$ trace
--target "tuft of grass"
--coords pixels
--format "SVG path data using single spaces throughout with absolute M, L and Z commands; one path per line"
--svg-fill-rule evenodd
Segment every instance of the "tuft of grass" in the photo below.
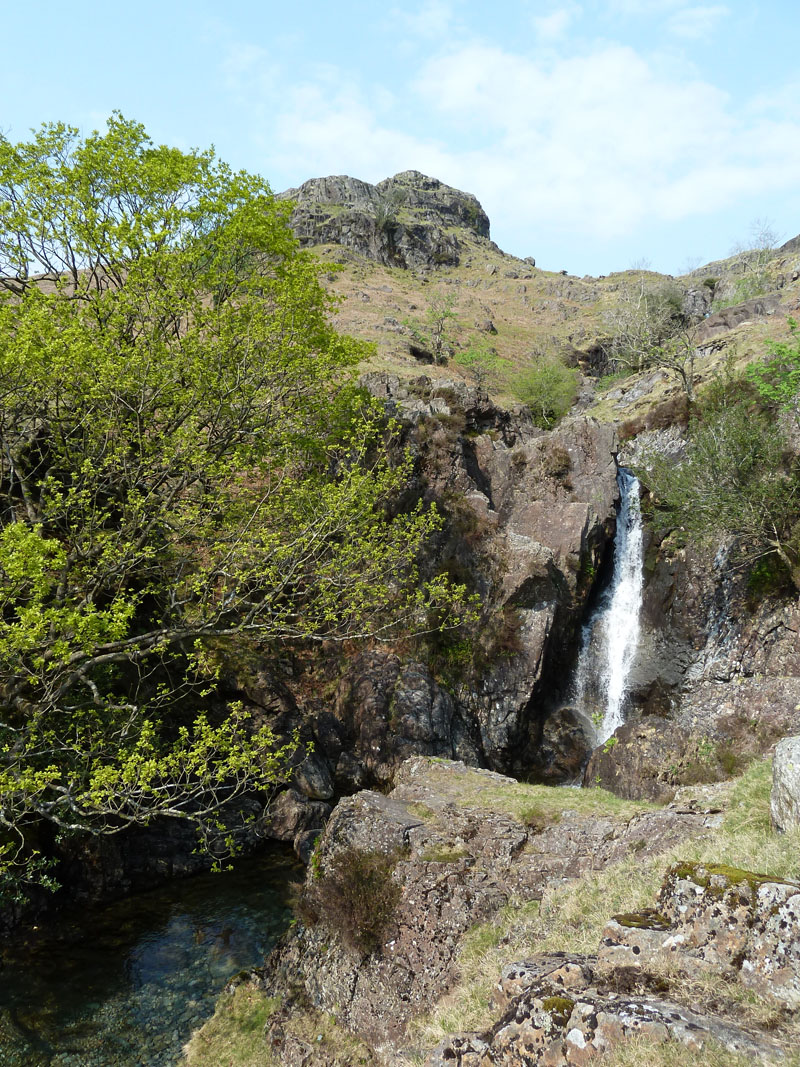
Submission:
M 275 1062 L 269 1051 L 265 1038 L 265 1027 L 280 1003 L 277 999 L 269 997 L 253 983 L 242 983 L 231 992 L 223 994 L 218 1001 L 213 1017 L 194 1033 L 184 1048 L 180 1067 L 217 1067 L 221 1064 L 234 1064 L 238 1067 L 271 1067 Z

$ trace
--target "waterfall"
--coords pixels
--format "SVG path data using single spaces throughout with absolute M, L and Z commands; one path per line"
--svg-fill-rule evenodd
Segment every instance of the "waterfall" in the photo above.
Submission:
M 620 467 L 617 478 L 620 492 L 620 504 L 617 517 L 612 578 L 582 630 L 581 647 L 573 685 L 571 703 L 591 720 L 595 727 L 597 744 L 603 744 L 624 721 L 624 704 L 628 681 L 638 645 L 640 629 L 640 612 L 643 582 L 643 542 L 639 482 L 630 471 Z

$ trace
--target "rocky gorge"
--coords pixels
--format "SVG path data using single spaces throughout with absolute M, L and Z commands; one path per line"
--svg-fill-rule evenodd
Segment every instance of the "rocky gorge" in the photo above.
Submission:
M 443 519 L 420 569 L 449 574 L 475 598 L 475 620 L 462 630 L 421 640 L 265 655 L 248 645 L 224 663 L 216 699 L 236 702 L 280 736 L 300 738 L 290 775 L 253 826 L 252 846 L 264 837 L 290 846 L 306 866 L 293 925 L 266 962 L 231 981 L 214 1017 L 187 1045 L 185 1062 L 337 1067 L 353 1064 L 581 1064 L 646 1044 L 680 1049 L 676 1062 L 790 1061 L 797 1034 L 797 833 L 792 815 L 771 816 L 782 837 L 769 828 L 770 757 L 778 741 L 800 732 L 800 606 L 784 586 L 758 594 L 725 543 L 705 547 L 650 522 L 654 503 L 643 485 L 644 557 L 638 646 L 625 687 L 625 723 L 600 745 L 591 714 L 575 700 L 573 677 L 584 629 L 611 579 L 620 506 L 619 468 L 646 470 L 647 449 L 681 460 L 686 444 L 687 402 L 678 381 L 662 368 L 647 368 L 603 389 L 609 311 L 640 278 L 579 279 L 506 256 L 489 240 L 489 221 L 475 198 L 410 170 L 374 186 L 344 177 L 316 179 L 288 192 L 298 240 L 331 267 L 328 285 L 342 301 L 341 323 L 378 346 L 360 381 L 397 425 L 398 445 L 412 456 L 412 477 L 397 510 L 433 502 Z M 799 304 L 796 249 L 776 250 L 767 295 L 713 311 L 711 293 L 735 296 L 740 264 L 717 264 L 678 281 L 679 305 L 698 320 L 697 389 L 713 380 L 727 351 L 743 361 Z M 76 899 L 97 901 L 201 869 L 191 840 L 157 825 L 98 846 L 79 840 L 58 845 Z M 488 376 L 470 375 L 457 360 L 478 335 L 491 339 L 492 355 L 509 363 L 554 352 L 581 380 L 567 416 L 546 428 Z M 419 320 L 434 290 L 456 294 L 449 347 L 436 357 L 418 345 Z M 790 788 L 779 811 L 793 811 Z
M 679 385 L 664 370 L 644 371 L 598 397 L 590 383 L 602 365 L 603 341 L 574 330 L 550 341 L 578 361 L 590 385 L 573 413 L 552 430 L 538 429 L 522 406 L 499 405 L 442 369 L 422 379 L 397 366 L 367 374 L 365 384 L 403 424 L 417 456 L 420 491 L 439 501 L 448 519 L 439 548 L 480 591 L 479 656 L 459 672 L 375 651 L 353 662 L 336 690 L 331 719 L 317 719 L 315 753 L 328 762 L 331 780 L 362 787 L 337 804 L 325 826 L 294 838 L 310 862 L 298 904 L 299 923 L 261 969 L 229 986 L 214 1021 L 187 1046 L 187 1064 L 204 1064 L 203 1050 L 244 1002 L 270 1003 L 257 1053 L 250 1061 L 326 1067 L 353 1063 L 487 1066 L 491 1064 L 694 1063 L 795 1062 L 799 880 L 793 740 L 779 741 L 800 731 L 800 608 L 793 592 L 776 587 L 757 594 L 727 542 L 706 548 L 652 525 L 646 489 L 639 641 L 626 684 L 625 722 L 599 747 L 588 711 L 574 706 L 573 675 L 585 625 L 610 580 L 619 500 L 618 467 L 645 469 L 648 449 L 682 461 L 687 409 Z M 684 306 L 698 317 L 695 380 L 711 383 L 731 351 L 746 355 L 798 305 L 796 251 L 790 242 L 773 256 L 772 292 L 736 304 L 746 260 L 712 264 L 681 281 Z M 304 186 L 307 197 L 346 203 L 328 212 L 321 241 L 339 241 L 338 221 L 376 195 L 335 181 Z M 460 262 L 487 255 L 485 287 L 504 274 L 540 279 L 527 263 L 498 270 L 474 235 L 461 239 Z M 598 299 L 602 280 L 570 279 L 565 297 Z M 308 204 L 300 201 L 296 218 L 301 238 L 313 244 Z M 341 243 L 385 264 L 386 253 L 347 237 Z M 773 788 L 770 757 L 779 740 Z M 578 780 L 584 789 L 551 788 Z M 435 270 L 434 256 L 416 270 Z M 629 280 L 612 278 L 612 293 Z

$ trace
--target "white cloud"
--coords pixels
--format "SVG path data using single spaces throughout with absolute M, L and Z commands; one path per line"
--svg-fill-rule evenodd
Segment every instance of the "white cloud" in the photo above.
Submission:
M 268 175 L 288 174 L 292 184 L 320 174 L 347 173 L 373 182 L 412 167 L 479 195 L 497 230 L 567 235 L 608 240 L 639 232 L 646 226 L 669 226 L 721 211 L 744 200 L 794 189 L 800 168 L 800 112 L 781 109 L 790 91 L 777 89 L 770 96 L 735 102 L 716 86 L 649 59 L 631 47 L 610 42 L 581 43 L 581 54 L 544 50 L 534 54 L 476 41 L 432 47 L 409 71 L 409 82 L 393 92 L 361 84 L 357 73 L 327 63 L 293 84 L 283 75 L 278 86 L 269 56 L 245 49 L 229 54 L 227 69 L 251 94 L 248 104 Z M 660 10 L 688 11 L 686 4 L 660 0 Z
M 424 39 L 439 41 L 449 32 L 454 19 L 454 14 L 452 4 L 443 0 L 426 0 L 419 7 L 411 11 L 394 7 L 391 12 L 391 18 L 401 29 L 412 36 Z
M 560 7 L 547 15 L 535 16 L 532 20 L 534 28 L 538 36 L 544 41 L 555 41 L 563 37 L 572 23 L 576 13 L 576 6 Z
M 688 38 L 701 38 L 708 35 L 719 21 L 730 14 L 730 9 L 724 5 L 713 5 L 709 6 L 689 6 L 676 11 L 669 19 L 667 25 L 668 30 L 674 34 Z

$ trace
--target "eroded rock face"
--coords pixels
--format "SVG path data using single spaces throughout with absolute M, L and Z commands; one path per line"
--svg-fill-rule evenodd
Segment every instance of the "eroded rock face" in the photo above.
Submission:
M 299 187 L 279 194 L 279 199 L 293 200 L 296 204 L 291 219 L 291 225 L 302 246 L 332 243 L 341 245 L 385 265 L 428 269 L 438 266 L 458 266 L 461 246 L 457 232 L 458 228 L 477 237 L 489 238 L 489 220 L 476 197 L 412 170 L 403 172 L 374 185 L 345 176 L 334 176 L 309 180 Z
M 429 755 L 460 759 L 473 764 L 481 763 L 481 752 L 474 733 L 451 695 L 437 685 L 424 665 L 417 662 L 402 662 L 396 654 L 376 650 L 357 657 L 340 684 L 335 701 L 334 712 L 342 726 L 344 739 L 352 756 L 366 772 L 370 781 L 383 785 L 391 783 L 396 767 L 412 755 Z
M 783 832 L 797 828 L 800 824 L 800 737 L 793 736 L 784 739 L 776 746 L 773 762 L 773 784 L 770 801 L 771 820 L 775 828 Z

